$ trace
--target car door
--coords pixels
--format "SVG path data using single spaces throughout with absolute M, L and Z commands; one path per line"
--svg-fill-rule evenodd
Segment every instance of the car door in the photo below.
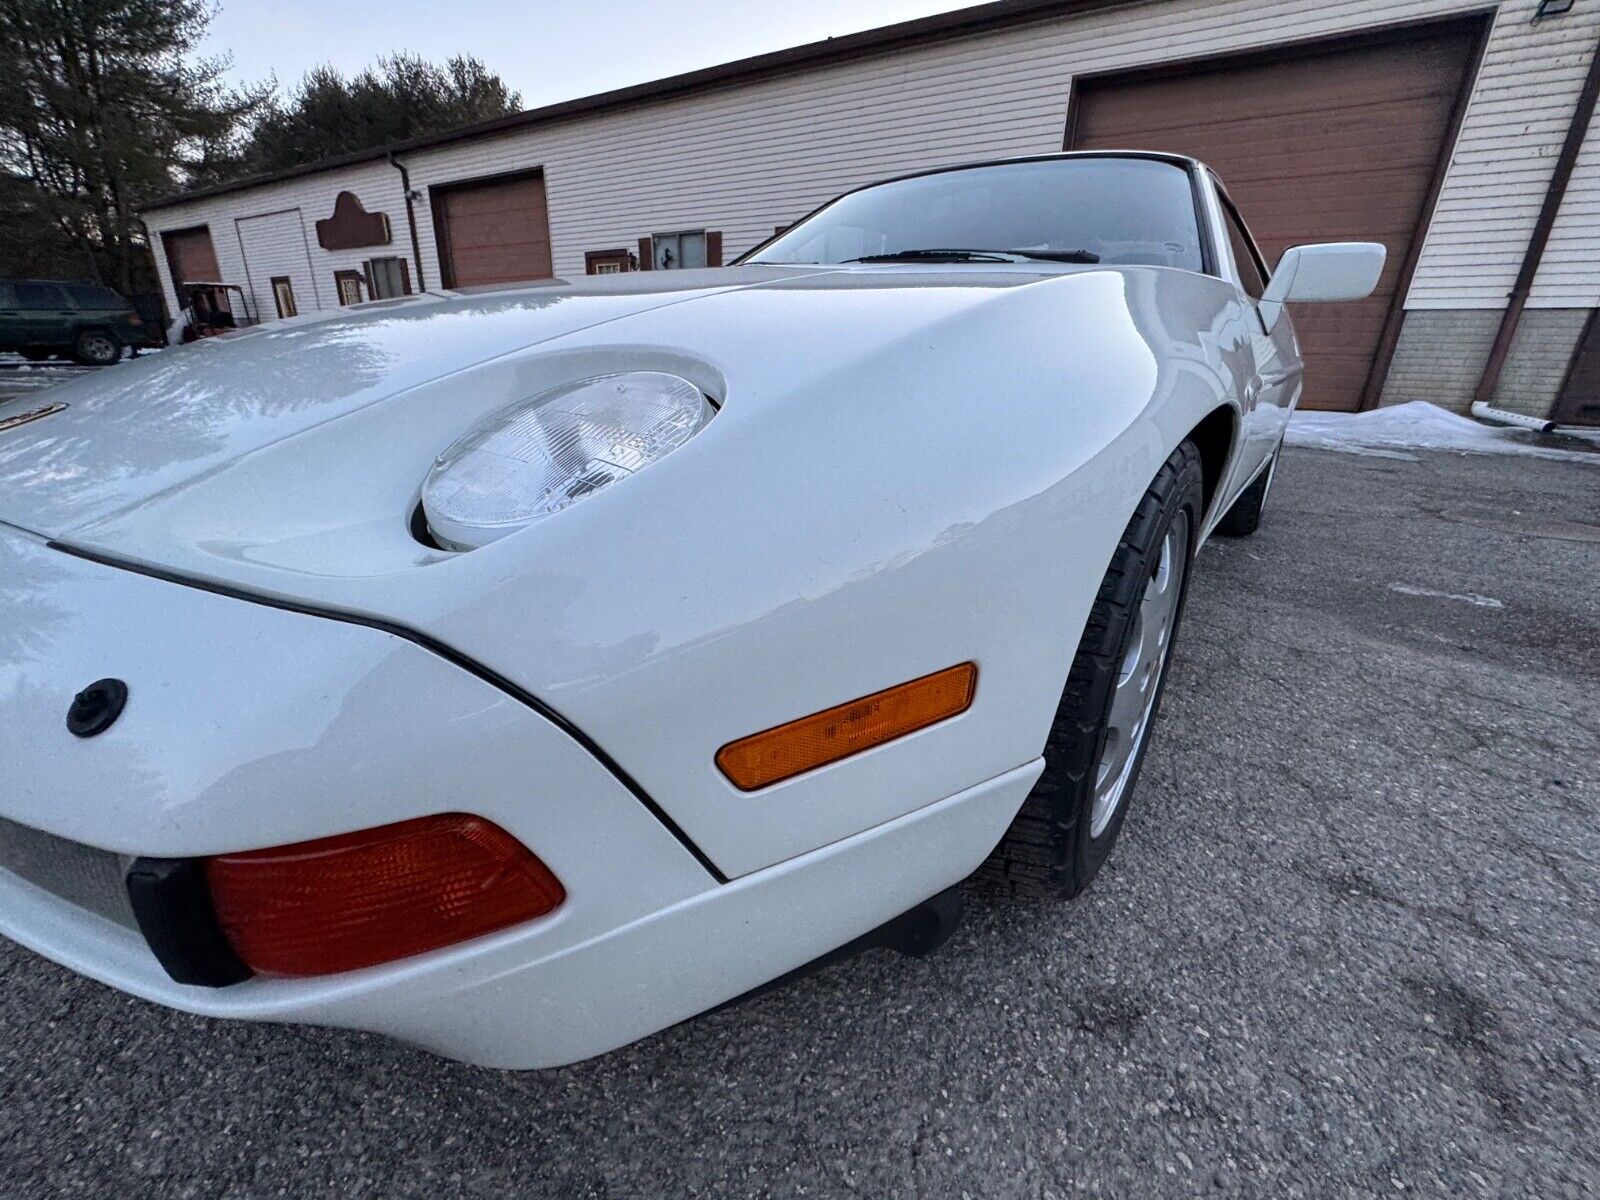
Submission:
M 1251 313 L 1249 333 L 1256 365 L 1255 393 L 1248 399 L 1244 433 L 1244 458 L 1249 474 L 1277 449 L 1293 408 L 1300 398 L 1304 369 L 1291 320 L 1284 316 L 1269 330 L 1258 305 L 1270 277 L 1265 261 L 1233 201 L 1218 179 L 1216 184 L 1234 269 L 1234 280 L 1246 296 Z
M 18 282 L 13 285 L 15 291 L 17 320 L 21 330 L 21 346 L 57 349 L 70 348 L 76 311 L 63 290 L 55 284 L 42 282 Z

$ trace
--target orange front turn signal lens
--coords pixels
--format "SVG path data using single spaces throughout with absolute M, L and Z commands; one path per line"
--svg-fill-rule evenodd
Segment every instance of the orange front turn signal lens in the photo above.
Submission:
M 976 664 L 968 662 L 861 698 L 732 742 L 718 751 L 715 761 L 724 774 L 741 790 L 755 790 L 883 744 L 967 711 L 973 702 L 977 676 Z
M 457 813 L 425 817 L 352 833 L 268 849 L 215 856 L 205 861 L 205 873 L 218 921 L 238 957 L 258 974 L 308 977 L 345 971 L 416 955 L 524 922 L 555 909 L 566 896 L 562 884 L 523 844 L 495 824 L 475 816 Z

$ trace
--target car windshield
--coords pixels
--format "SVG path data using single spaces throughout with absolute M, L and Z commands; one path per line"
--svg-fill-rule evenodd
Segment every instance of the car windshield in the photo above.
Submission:
M 746 261 L 776 264 L 836 264 L 857 261 L 993 262 L 1025 259 L 1175 267 L 1203 271 L 1200 235 L 1189 172 L 1180 165 L 1162 160 L 1127 157 L 1083 157 L 1011 163 L 946 171 L 885 183 L 847 194 L 773 241 Z

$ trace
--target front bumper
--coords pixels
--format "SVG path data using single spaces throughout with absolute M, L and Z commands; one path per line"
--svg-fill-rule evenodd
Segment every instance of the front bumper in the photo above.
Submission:
M 0 932 L 79 972 L 150 1000 L 199 1015 L 345 1027 L 381 1033 L 455 1059 L 487 1067 L 523 1069 L 563 1065 L 617 1048 L 752 990 L 867 932 L 972 873 L 1004 831 L 1043 767 L 1037 762 L 855 837 L 723 885 L 712 885 L 586 936 L 577 930 L 578 894 L 549 918 L 465 945 L 376 968 L 315 980 L 253 979 L 223 990 L 183 987 L 167 978 L 136 933 L 87 914 L 0 870 Z M 624 856 L 596 871 L 612 889 L 626 889 L 638 874 Z
M 443 811 L 476 812 L 527 844 L 564 883 L 568 899 L 550 915 L 480 939 L 390 964 L 316 979 L 254 978 L 217 990 L 174 983 L 130 925 L 0 868 L 0 933 L 94 979 L 175 1008 L 213 1016 L 333 1025 L 381 1032 L 458 1059 L 495 1067 L 549 1067 L 601 1053 L 741 994 L 867 932 L 972 872 L 1001 835 L 1042 767 L 1037 761 L 848 839 L 720 884 L 643 804 L 570 735 L 482 678 L 396 635 L 181 586 L 58 553 L 32 537 L 0 526 L 0 625 L 11 637 L 0 649 L 0 818 L 117 856 L 190 857 L 297 842 Z M 128 706 L 113 726 L 93 739 L 71 737 L 63 720 L 75 691 L 108 675 L 128 682 Z

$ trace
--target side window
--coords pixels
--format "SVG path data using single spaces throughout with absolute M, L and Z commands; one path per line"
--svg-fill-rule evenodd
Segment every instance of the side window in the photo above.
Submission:
M 90 310 L 101 310 L 116 311 L 127 307 L 120 296 L 108 288 L 97 285 L 75 284 L 67 284 L 63 287 L 80 308 Z
M 707 264 L 706 241 L 704 230 L 673 233 L 657 233 L 652 236 L 653 256 L 653 266 L 655 270 L 704 268 Z
M 366 264 L 366 274 L 369 292 L 374 300 L 395 298 L 411 294 L 411 288 L 406 260 L 399 257 L 383 257 L 369 260 Z
M 1264 264 L 1253 240 L 1245 228 L 1231 199 L 1219 189 L 1224 217 L 1228 232 L 1232 256 L 1236 264 L 1243 288 L 1252 298 L 1260 299 L 1264 292 L 1267 276 Z
M 37 310 L 46 309 L 63 309 L 68 307 L 68 301 L 63 292 L 52 283 L 16 283 L 17 303 L 20 308 Z
M 694 230 L 681 232 L 659 233 L 640 239 L 642 269 L 662 270 L 675 269 L 691 269 L 722 266 L 722 235 L 721 231 Z

